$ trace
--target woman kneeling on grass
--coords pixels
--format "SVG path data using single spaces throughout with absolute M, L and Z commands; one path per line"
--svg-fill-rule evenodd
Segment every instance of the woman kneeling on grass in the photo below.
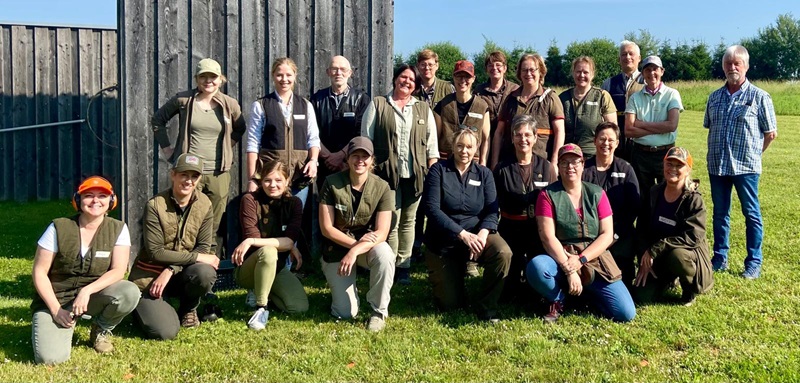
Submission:
M 395 200 L 394 193 L 387 182 L 371 172 L 374 162 L 372 141 L 365 137 L 355 137 L 348 143 L 347 150 L 349 170 L 337 173 L 327 177 L 321 191 L 319 217 L 323 237 L 322 268 L 332 293 L 331 315 L 338 318 L 354 318 L 358 312 L 359 300 L 356 285 L 356 265 L 370 269 L 369 288 L 367 299 L 372 309 L 367 326 L 368 331 L 378 332 L 384 328 L 395 270 L 395 254 L 386 241 L 390 229 Z
M 140 297 L 139 289 L 132 283 L 123 279 L 127 269 L 130 252 L 130 235 L 126 224 L 105 215 L 118 204 L 111 183 L 100 177 L 94 176 L 86 179 L 79 187 L 73 199 L 73 205 L 80 213 L 70 218 L 56 218 L 48 227 L 39 240 L 33 267 L 33 282 L 36 292 L 31 307 L 33 312 L 32 325 L 32 341 L 35 362 L 50 365 L 61 363 L 70 358 L 72 338 L 77 319 L 84 315 L 94 317 L 91 327 L 90 342 L 98 353 L 106 353 L 114 350 L 110 340 L 111 331 L 135 308 Z
M 574 296 L 581 295 L 584 289 L 591 295 L 592 301 L 603 315 L 616 321 L 625 322 L 633 320 L 636 312 L 631 296 L 621 280 L 621 272 L 607 248 L 613 243 L 613 221 L 611 208 L 606 194 L 599 186 L 582 181 L 583 157 L 580 147 L 575 144 L 567 144 L 560 148 L 558 155 L 558 165 L 560 180 L 546 188 L 538 197 L 535 210 L 541 239 L 547 254 L 535 256 L 527 265 L 527 279 L 533 288 L 551 303 L 549 312 L 543 319 L 548 323 L 555 323 L 563 311 L 563 304 L 566 298 L 565 291 Z
M 673 147 L 668 151 L 663 164 L 664 182 L 651 188 L 650 201 L 645 201 L 637 227 L 642 244 L 640 266 L 635 282 L 640 288 L 637 294 L 637 300 L 646 301 L 659 298 L 672 284 L 677 278 L 680 283 L 682 291 L 681 303 L 688 306 L 694 303 L 696 295 L 710 290 L 713 286 L 713 272 L 709 255 L 709 248 L 706 238 L 706 209 L 701 195 L 697 190 L 697 183 L 691 179 L 692 157 L 687 150 L 681 147 Z
M 248 327 L 255 330 L 264 329 L 269 317 L 267 304 L 270 300 L 279 310 L 289 313 L 301 313 L 308 310 L 308 299 L 300 280 L 286 267 L 287 259 L 291 255 L 298 268 L 303 264 L 299 253 L 292 252 L 295 242 L 300 238 L 303 209 L 302 201 L 297 197 L 292 196 L 288 188 L 288 168 L 284 162 L 273 160 L 263 164 L 260 173 L 260 188 L 254 192 L 246 193 L 241 199 L 240 220 L 244 239 L 232 253 L 232 261 L 237 267 L 235 277 L 238 284 L 243 287 L 255 290 L 256 302 L 256 310 L 248 322 Z

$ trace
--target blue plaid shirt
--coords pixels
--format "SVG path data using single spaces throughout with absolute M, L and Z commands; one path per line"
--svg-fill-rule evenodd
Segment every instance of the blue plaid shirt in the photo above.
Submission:
M 763 171 L 761 159 L 765 133 L 777 131 L 777 124 L 772 99 L 768 93 L 746 81 L 738 91 L 729 95 L 726 85 L 709 95 L 703 126 L 709 129 L 707 163 L 709 175 L 726 176 L 748 174 L 759 174 Z

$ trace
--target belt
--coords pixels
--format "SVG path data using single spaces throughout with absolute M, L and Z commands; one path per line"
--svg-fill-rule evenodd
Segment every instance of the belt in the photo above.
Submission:
M 526 221 L 529 219 L 528 215 L 524 214 L 522 215 L 512 214 L 500 211 L 502 212 L 500 214 L 502 218 L 503 218 L 516 221 Z
M 675 146 L 674 143 L 672 143 L 660 146 L 650 146 L 644 145 L 634 142 L 633 143 L 635 148 L 642 151 L 649 152 L 657 152 L 670 149 L 671 148 Z

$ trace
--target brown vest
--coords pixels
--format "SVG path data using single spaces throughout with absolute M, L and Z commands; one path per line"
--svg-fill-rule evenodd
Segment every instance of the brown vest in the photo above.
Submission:
M 485 100 L 481 97 L 473 95 L 472 102 L 468 114 L 464 117 L 463 121 L 458 121 L 458 111 L 456 98 L 455 94 L 449 94 L 436 106 L 437 114 L 438 144 L 440 156 L 446 159 L 453 153 L 453 139 L 460 129 L 464 128 L 468 128 L 474 131 L 483 141 L 482 130 L 485 116 L 488 111 L 488 105 Z M 478 157 L 480 153 L 476 153 L 476 158 Z

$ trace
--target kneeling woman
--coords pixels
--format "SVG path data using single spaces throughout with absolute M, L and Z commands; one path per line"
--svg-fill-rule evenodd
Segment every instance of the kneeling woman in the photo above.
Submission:
M 617 321 L 626 322 L 635 318 L 636 312 L 630 293 L 621 281 L 621 273 L 608 249 L 613 241 L 613 224 L 612 213 L 607 196 L 599 186 L 581 181 L 583 169 L 583 157 L 581 149 L 575 144 L 566 144 L 558 151 L 558 167 L 561 180 L 547 187 L 538 197 L 535 210 L 541 239 L 547 254 L 537 256 L 527 265 L 527 279 L 533 288 L 551 303 L 549 312 L 544 318 L 545 322 L 554 323 L 563 311 L 563 304 L 567 293 L 574 296 L 581 295 L 584 289 L 591 295 L 592 300 L 603 315 Z
M 664 158 L 663 172 L 665 181 L 651 189 L 650 198 L 646 203 L 637 225 L 640 239 L 644 241 L 641 251 L 640 267 L 634 285 L 642 287 L 637 297 L 644 301 L 656 298 L 668 288 L 677 277 L 682 289 L 682 302 L 687 305 L 693 304 L 696 295 L 710 290 L 713 286 L 713 271 L 710 261 L 708 244 L 706 238 L 706 209 L 701 195 L 697 190 L 697 185 L 690 177 L 693 159 L 686 149 L 679 147 L 672 147 Z
M 370 270 L 369 289 L 366 296 L 372 310 L 368 322 L 367 329 L 374 332 L 381 331 L 385 326 L 395 270 L 395 254 L 387 242 L 395 203 L 395 197 L 387 182 L 371 173 L 374 162 L 374 151 L 372 142 L 367 137 L 355 137 L 348 143 L 347 150 L 349 170 L 337 173 L 327 177 L 320 193 L 319 219 L 323 236 L 322 268 L 332 293 L 331 315 L 338 318 L 354 318 L 358 313 L 359 300 L 356 285 L 356 264 Z
M 140 296 L 139 291 L 133 283 L 123 280 L 128 264 L 131 243 L 128 228 L 124 223 L 106 215 L 117 203 L 111 184 L 101 177 L 94 176 L 88 178 L 80 185 L 74 198 L 73 205 L 79 212 L 75 217 L 54 219 L 39 240 L 34 260 L 32 278 L 36 292 L 31 307 L 33 312 L 32 325 L 32 341 L 35 362 L 50 365 L 64 362 L 70 358 L 73 332 L 77 321 L 82 315 L 89 315 L 93 318 L 90 341 L 97 352 L 106 353 L 114 350 L 110 340 L 111 332 L 136 306 Z
M 453 139 L 454 154 L 448 159 L 439 162 L 432 167 L 426 178 L 423 199 L 425 211 L 428 218 L 424 242 L 426 246 L 425 259 L 437 306 L 444 310 L 451 310 L 467 305 L 464 282 L 467 261 L 475 261 L 484 267 L 482 286 L 475 303 L 475 309 L 480 319 L 495 322 L 497 318 L 497 302 L 503 290 L 511 261 L 511 250 L 501 236 L 496 233 L 498 222 L 498 201 L 492 172 L 486 167 L 473 162 L 473 158 L 480 144 L 477 134 L 468 129 L 461 129 Z
M 290 253 L 298 269 L 302 263 L 302 258 L 294 256 L 296 252 L 291 252 L 296 241 L 300 238 L 303 209 L 302 201 L 297 197 L 292 196 L 288 188 L 288 168 L 282 161 L 273 160 L 263 164 L 260 174 L 260 187 L 256 192 L 247 193 L 242 197 L 240 213 L 243 240 L 233 252 L 232 261 L 236 266 L 236 281 L 241 286 L 255 291 L 256 301 L 256 311 L 247 323 L 251 329 L 258 330 L 265 328 L 269 315 L 267 304 L 269 299 L 279 310 L 289 313 L 301 313 L 308 310 L 308 299 L 300 280 L 285 266 Z

